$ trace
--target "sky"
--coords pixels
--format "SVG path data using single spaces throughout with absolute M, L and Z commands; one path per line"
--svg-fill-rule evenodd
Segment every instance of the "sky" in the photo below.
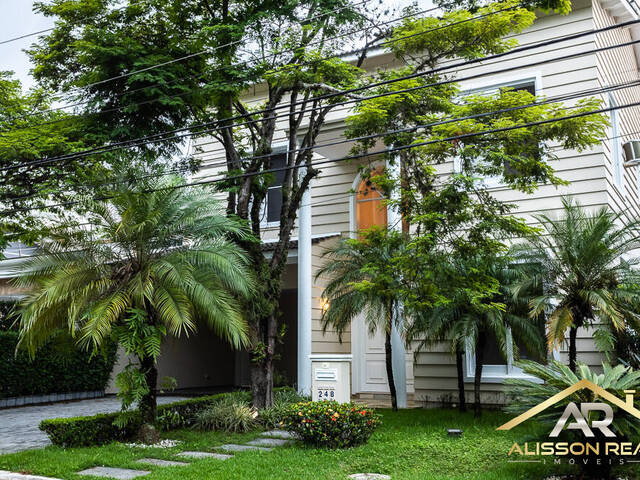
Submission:
M 0 42 L 20 36 L 49 28 L 54 24 L 52 20 L 32 11 L 34 0 L 0 0 Z M 23 86 L 27 88 L 33 85 L 33 80 L 29 74 L 31 67 L 28 57 L 23 50 L 29 47 L 38 37 L 30 37 L 25 39 L 0 45 L 0 70 L 7 70 L 14 71 L 17 78 L 23 82 Z

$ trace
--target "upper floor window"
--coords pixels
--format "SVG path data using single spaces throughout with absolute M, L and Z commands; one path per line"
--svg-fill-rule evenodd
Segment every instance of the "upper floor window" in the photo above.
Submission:
M 624 186 L 624 161 L 623 157 L 620 118 L 619 110 L 615 109 L 610 111 L 611 133 L 611 142 L 610 146 L 611 152 L 611 160 L 613 172 L 613 177 L 615 185 L 623 192 Z M 613 95 L 609 92 L 609 103 L 610 107 L 616 107 L 617 103 Z
M 358 232 L 368 229 L 374 226 L 387 227 L 387 208 L 383 201 L 383 196 L 372 181 L 368 179 L 360 182 L 356 195 L 356 227 Z
M 465 93 L 471 93 L 484 95 L 488 96 L 493 95 L 497 95 L 502 88 L 508 88 L 514 91 L 526 91 L 532 95 L 536 96 L 536 86 L 534 80 L 527 80 L 525 81 L 503 84 L 497 86 L 480 89 L 476 89 Z M 503 185 L 503 175 L 485 175 L 477 181 L 482 183 L 487 188 L 495 188 Z M 462 163 L 460 158 L 456 158 L 454 161 L 454 171 L 458 173 L 462 172 Z M 509 172 L 513 170 L 509 164 L 505 164 L 505 170 Z M 476 163 L 481 159 L 476 159 Z
M 282 195 L 282 187 L 286 170 L 279 170 L 274 172 L 273 173 L 273 179 L 268 188 L 266 199 L 266 219 L 268 223 L 276 223 L 280 221 L 280 216 L 283 198 Z M 271 159 L 271 169 L 283 169 L 286 165 L 286 153 L 282 153 L 274 156 Z

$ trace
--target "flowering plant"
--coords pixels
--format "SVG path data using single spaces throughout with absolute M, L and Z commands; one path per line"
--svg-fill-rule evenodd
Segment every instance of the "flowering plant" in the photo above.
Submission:
M 297 435 L 307 444 L 320 447 L 337 448 L 347 448 L 365 443 L 380 423 L 380 417 L 367 407 L 350 403 L 343 404 L 333 401 L 321 401 L 319 402 L 303 402 L 290 405 L 283 420 L 283 427 Z

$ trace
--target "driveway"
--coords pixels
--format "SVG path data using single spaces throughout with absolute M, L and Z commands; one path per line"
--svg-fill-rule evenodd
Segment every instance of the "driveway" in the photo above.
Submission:
M 117 412 L 120 408 L 120 400 L 116 397 L 104 397 L 104 398 L 84 400 L 80 401 L 31 406 L 0 410 L 0 454 L 17 452 L 24 450 L 41 448 L 51 444 L 46 434 L 38 429 L 40 421 L 46 419 L 66 417 L 87 416 L 103 413 Z M 184 399 L 183 397 L 158 397 L 158 404 L 168 403 Z

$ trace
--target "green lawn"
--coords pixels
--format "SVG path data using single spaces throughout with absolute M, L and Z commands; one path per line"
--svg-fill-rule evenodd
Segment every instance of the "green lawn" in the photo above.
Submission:
M 456 479 L 465 480 L 518 479 L 535 480 L 560 471 L 560 467 L 552 465 L 507 463 L 507 451 L 515 440 L 522 441 L 534 433 L 534 427 L 521 426 L 511 432 L 496 432 L 494 428 L 508 419 L 503 413 L 487 412 L 479 422 L 471 414 L 461 415 L 453 410 L 434 409 L 430 410 L 407 410 L 394 413 L 388 410 L 379 410 L 383 417 L 383 424 L 372 437 L 367 445 L 353 449 L 332 451 L 307 448 L 299 445 L 278 448 L 271 452 L 239 452 L 232 460 L 193 460 L 191 466 L 167 468 L 150 467 L 152 474 L 143 478 L 150 480 L 170 479 L 191 480 L 214 479 L 288 479 L 292 480 L 345 479 L 348 474 L 359 472 L 391 473 L 393 479 Z M 134 449 L 118 444 L 101 447 L 66 449 L 55 447 L 0 456 L 0 469 L 44 475 L 64 479 L 92 478 L 76 476 L 74 472 L 97 465 L 119 467 L 144 468 L 134 460 L 145 457 L 172 459 L 172 455 L 182 450 L 210 450 L 217 445 L 230 442 L 241 443 L 254 438 L 259 434 L 229 434 L 180 430 L 166 436 L 185 441 L 179 448 L 166 450 L 158 449 Z M 446 428 L 463 428 L 464 434 L 462 438 L 447 437 Z

